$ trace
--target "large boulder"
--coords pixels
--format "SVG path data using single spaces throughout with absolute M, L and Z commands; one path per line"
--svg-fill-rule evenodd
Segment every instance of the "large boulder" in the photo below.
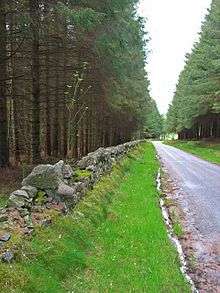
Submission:
M 22 185 L 24 186 L 28 186 L 28 185 L 36 188 L 45 190 L 46 189 L 51 189 L 56 190 L 64 178 L 63 172 L 64 166 L 65 166 L 63 161 L 59 161 L 57 164 L 53 165 L 48 165 L 50 164 L 44 165 L 40 165 L 34 168 L 30 175 L 29 175 L 22 181 Z
M 18 208 L 28 207 L 30 206 L 32 202 L 32 198 L 29 195 L 25 190 L 17 190 L 13 192 L 12 192 L 9 198 L 9 200 L 8 205 L 12 207 L 20 207 Z

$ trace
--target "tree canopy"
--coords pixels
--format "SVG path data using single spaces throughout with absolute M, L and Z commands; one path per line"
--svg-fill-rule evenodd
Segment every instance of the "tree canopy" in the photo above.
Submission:
M 170 132 L 175 132 L 182 133 L 184 138 L 220 137 L 220 124 L 219 120 L 220 112 L 220 2 L 217 0 L 213 0 L 211 8 L 209 11 L 202 28 L 199 42 L 195 44 L 191 54 L 187 54 L 185 67 L 183 71 L 181 72 L 173 101 L 169 109 L 167 119 L 167 130 Z
M 137 15 L 137 0 L 65 0 L 57 1 L 36 0 L 8 1 L 3 0 L 0 5 L 0 35 L 2 41 L 0 47 L 0 68 L 1 72 L 0 89 L 0 165 L 6 165 L 9 161 L 9 156 L 14 162 L 29 161 L 35 162 L 52 157 L 73 157 L 77 158 L 99 147 L 117 144 L 132 139 L 142 132 L 151 123 L 147 115 L 155 110 L 156 105 L 152 102 L 149 92 L 149 83 L 145 67 L 148 42 L 144 29 L 144 20 Z

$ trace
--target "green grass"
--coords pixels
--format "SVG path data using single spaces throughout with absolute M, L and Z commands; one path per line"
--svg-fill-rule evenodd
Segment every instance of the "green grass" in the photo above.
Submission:
M 179 262 L 177 253 L 168 238 L 159 207 L 159 198 L 155 184 L 155 177 L 159 166 L 155 156 L 155 150 L 151 144 L 144 144 L 138 149 L 132 152 L 128 157 L 115 166 L 113 171 L 109 176 L 105 176 L 85 198 L 70 215 L 57 219 L 53 225 L 46 229 L 39 229 L 32 240 L 23 242 L 17 252 L 17 262 L 11 265 L 0 264 L 0 292 L 56 293 L 69 292 L 183 292 L 191 292 L 179 269 Z
M 8 197 L 3 194 L 4 195 L 0 194 L 0 208 L 6 207 L 5 206 L 8 200 Z
M 175 234 L 178 238 L 183 237 L 184 233 L 182 226 L 180 223 L 181 222 L 177 222 L 173 223 L 173 230 Z
M 165 143 L 169 145 L 173 146 L 197 156 L 205 160 L 209 161 L 213 163 L 220 164 L 220 143 L 211 142 L 195 141 L 166 141 Z

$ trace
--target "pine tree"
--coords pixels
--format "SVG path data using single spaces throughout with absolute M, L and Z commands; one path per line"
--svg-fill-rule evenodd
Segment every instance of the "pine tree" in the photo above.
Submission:
M 119 144 L 140 136 L 146 128 L 151 128 L 152 135 L 159 136 L 160 126 L 160 116 L 149 94 L 149 80 L 145 69 L 146 59 L 147 37 L 144 32 L 144 21 L 137 15 L 136 0 L 105 0 L 101 1 L 93 0 L 62 1 L 54 0 L 50 1 L 42 0 L 24 0 L 20 1 L 12 0 L 6 6 L 6 1 L 1 1 L 1 42 L 0 47 L 1 77 L 0 124 L 0 166 L 8 163 L 10 149 L 10 159 L 17 164 L 24 162 L 30 162 L 37 163 L 41 160 L 48 160 L 69 157 L 76 159 L 99 147 Z
M 181 139 L 185 139 L 215 137 L 220 137 L 220 87 L 219 83 L 220 69 L 220 48 L 219 41 L 220 37 L 219 33 L 220 13 L 220 5 L 219 1 L 213 0 L 211 8 L 203 25 L 199 42 L 195 44 L 194 48 L 191 54 L 188 54 L 185 67 L 180 76 L 175 95 L 171 106 L 168 113 L 167 124 L 168 130 L 172 132 L 178 132 Z

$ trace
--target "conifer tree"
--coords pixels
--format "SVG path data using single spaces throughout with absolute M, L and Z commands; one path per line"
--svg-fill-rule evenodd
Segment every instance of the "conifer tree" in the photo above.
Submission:
M 47 160 L 70 157 L 76 159 L 101 146 L 115 145 L 139 137 L 145 128 L 155 128 L 157 115 L 156 105 L 152 102 L 149 92 L 149 82 L 145 68 L 146 60 L 147 37 L 144 32 L 144 22 L 137 14 L 137 0 L 105 0 L 101 1 L 91 0 L 64 1 L 28 0 L 17 1 L 13 0 L 9 3 L 4 0 L 0 2 L 0 33 L 1 37 L 0 52 L 1 73 L 0 96 L 0 165 L 6 165 L 10 159 L 13 163 L 32 162 L 37 163 L 41 160 Z M 158 135 L 158 128 L 154 134 Z
M 213 138 L 220 137 L 220 85 L 219 81 L 220 71 L 220 37 L 219 33 L 220 15 L 220 1 L 213 0 L 211 8 L 203 25 L 199 43 L 195 44 L 192 53 L 186 56 L 186 65 L 180 76 L 173 101 L 168 113 L 167 122 L 168 131 L 173 132 L 178 132 L 181 139 L 190 139 L 194 138 L 198 139 L 211 137 Z

